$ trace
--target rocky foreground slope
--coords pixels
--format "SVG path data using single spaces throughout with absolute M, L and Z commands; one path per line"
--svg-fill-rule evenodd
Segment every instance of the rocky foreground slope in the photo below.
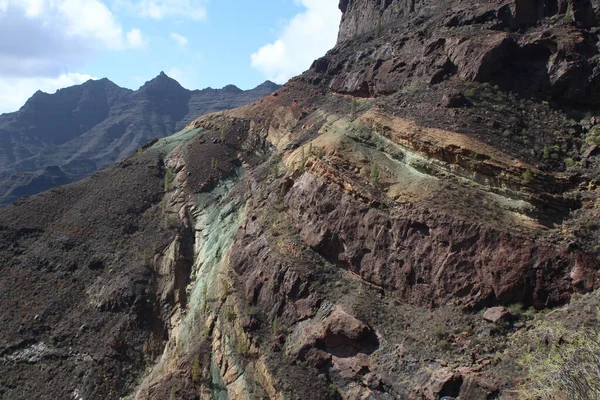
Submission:
M 197 119 L 182 131 L 88 179 L 23 200 L 0 211 L 0 324 L 0 394 L 3 398 L 146 399 L 439 399 L 444 396 L 463 399 L 537 398 L 535 368 L 558 346 L 575 343 L 579 331 L 595 326 L 598 305 L 598 206 L 598 3 L 586 1 L 477 1 L 357 0 L 339 3 L 344 14 L 337 46 L 277 92 L 250 105 Z M 565 388 L 546 380 L 545 394 L 569 398 Z M 593 383 L 584 398 L 597 398 Z
M 188 90 L 162 72 L 159 76 L 149 81 L 136 91 L 119 87 L 107 79 L 91 80 L 83 84 L 63 89 L 52 95 L 37 91 L 18 112 L 0 115 L 0 207 L 22 197 L 38 193 L 56 186 L 79 180 L 128 156 L 154 138 L 162 138 L 179 130 L 196 118 L 204 114 L 230 109 L 248 104 L 275 91 L 280 86 L 268 81 L 251 90 L 244 91 L 232 85 L 219 89 Z

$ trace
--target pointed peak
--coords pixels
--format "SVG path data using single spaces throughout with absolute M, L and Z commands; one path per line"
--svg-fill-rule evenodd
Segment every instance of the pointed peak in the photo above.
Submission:
M 182 88 L 182 86 L 174 79 L 170 77 L 162 71 L 156 77 L 151 80 L 146 82 L 140 89 L 152 87 L 169 87 Z
M 221 90 L 227 92 L 241 92 L 242 90 L 236 86 L 231 84 L 229 84 L 222 88 Z
M 269 80 L 266 80 L 266 81 L 259 85 L 255 88 L 252 90 L 263 90 L 274 91 L 280 88 L 282 86 Z

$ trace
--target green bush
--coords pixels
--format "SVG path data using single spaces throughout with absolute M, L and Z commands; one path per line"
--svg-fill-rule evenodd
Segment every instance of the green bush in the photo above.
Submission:
M 533 171 L 529 169 L 528 169 L 523 173 L 522 180 L 523 178 L 523 183 L 528 184 L 532 182 L 535 175 Z
M 587 135 L 585 140 L 587 143 L 599 145 L 600 143 L 600 129 L 593 129 Z

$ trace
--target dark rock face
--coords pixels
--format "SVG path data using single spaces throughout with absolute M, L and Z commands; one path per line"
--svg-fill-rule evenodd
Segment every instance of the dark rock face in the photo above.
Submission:
M 320 61 L 315 70 L 330 76 L 330 88 L 337 92 L 364 97 L 388 95 L 418 81 L 429 84 L 438 84 L 455 75 L 469 81 L 498 83 L 503 89 L 541 97 L 551 97 L 558 101 L 587 106 L 600 104 L 597 64 L 600 58 L 596 44 L 598 39 L 596 31 L 581 31 L 597 25 L 596 10 L 589 0 L 571 1 L 562 5 L 555 2 L 527 0 L 499 4 L 483 3 L 463 5 L 448 0 L 425 5 L 418 2 L 393 0 L 387 1 L 348 1 L 341 25 L 338 48 Z M 532 27 L 532 33 L 522 36 L 518 30 Z M 560 21 L 550 28 L 550 19 Z M 360 43 L 370 44 L 356 49 Z
M 338 38 L 338 43 L 349 40 L 367 33 L 376 34 L 379 27 L 387 25 L 396 25 L 400 21 L 405 24 L 411 21 L 419 25 L 433 18 L 444 18 L 444 14 L 448 15 L 445 19 L 445 26 L 455 26 L 476 24 L 491 22 L 494 29 L 520 29 L 534 26 L 547 17 L 567 17 L 580 27 L 589 28 L 598 25 L 597 15 L 599 7 L 597 0 L 516 0 L 493 3 L 479 3 L 475 5 L 468 5 L 463 8 L 450 0 L 439 1 L 434 4 L 419 0 L 341 0 L 339 6 L 340 10 L 344 13 Z M 451 13 L 444 12 L 449 9 L 453 9 Z
M 276 90 L 279 86 L 267 81 L 253 90 L 243 91 L 231 85 L 220 90 L 210 89 L 189 91 L 161 72 L 159 76 L 148 82 L 137 91 L 121 88 L 108 80 L 90 81 L 80 85 L 60 90 L 56 94 L 36 93 L 18 112 L 0 115 L 0 193 L 0 205 L 5 205 L 23 196 L 35 194 L 55 186 L 78 180 L 127 156 L 154 138 L 160 138 L 178 131 L 199 115 L 238 107 L 252 102 Z M 50 174 L 45 168 L 55 166 Z

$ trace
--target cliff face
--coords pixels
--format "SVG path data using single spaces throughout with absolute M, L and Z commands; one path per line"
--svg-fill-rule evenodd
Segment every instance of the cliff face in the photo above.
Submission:
M 546 18 L 565 18 L 580 27 L 591 28 L 598 25 L 598 12 L 600 4 L 597 0 L 522 0 L 461 4 L 450 0 L 433 2 L 425 0 L 340 0 L 339 7 L 343 14 L 338 40 L 338 44 L 367 33 L 373 33 L 388 25 L 399 27 L 411 23 L 421 24 L 440 23 L 450 26 L 456 26 L 460 23 L 475 24 L 494 22 L 490 27 L 495 30 L 530 28 Z
M 244 107 L 199 118 L 177 133 L 83 181 L 22 200 L 0 211 L 1 302 L 0 315 L 0 395 L 12 398 L 189 399 L 358 399 L 514 398 L 522 388 L 518 383 L 532 378 L 519 360 L 537 345 L 525 338 L 551 307 L 567 327 L 595 322 L 600 282 L 598 248 L 600 116 L 595 96 L 598 31 L 576 19 L 576 7 L 595 7 L 595 3 L 569 2 L 564 15 L 547 3 L 535 7 L 536 21 L 513 25 L 526 3 L 347 1 L 342 3 L 342 32 L 357 31 L 351 38 L 341 33 L 339 44 L 307 71 L 272 94 Z
M 350 51 L 328 59 L 328 71 L 337 75 L 331 86 L 334 90 L 363 96 L 384 95 L 396 92 L 419 77 L 434 85 L 456 74 L 467 81 L 488 82 L 498 85 L 505 91 L 521 92 L 523 96 L 535 96 L 586 105 L 598 105 L 598 56 L 595 30 L 588 31 L 580 29 L 597 27 L 596 10 L 599 4 L 588 1 L 577 1 L 560 3 L 528 1 L 464 4 L 446 1 L 432 3 L 409 1 L 350 1 L 339 6 L 347 11 L 343 15 L 337 48 Z M 356 52 L 350 43 L 371 43 Z M 343 64 L 350 57 L 355 57 L 352 63 Z M 528 28 L 527 35 L 516 33 Z M 326 61 L 321 61 L 321 68 L 325 68 Z M 380 40 L 391 34 L 389 40 Z
M 89 82 L 60 90 L 56 94 L 36 93 L 18 112 L 0 115 L 0 207 L 22 197 L 38 193 L 58 185 L 76 181 L 127 156 L 155 138 L 160 138 L 176 132 L 197 117 L 204 114 L 238 107 L 249 103 L 276 90 L 279 86 L 268 81 L 253 90 L 243 91 L 231 86 L 218 90 L 212 89 L 189 91 L 162 73 L 136 91 L 121 88 L 106 79 Z

